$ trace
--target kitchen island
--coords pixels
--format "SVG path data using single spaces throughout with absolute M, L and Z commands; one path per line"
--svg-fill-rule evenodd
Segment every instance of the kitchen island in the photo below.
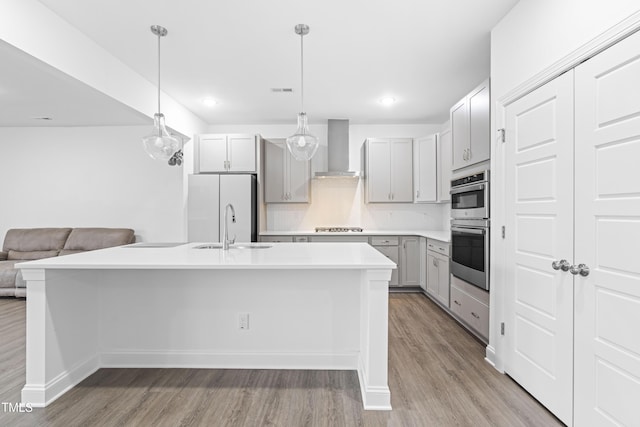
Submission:
M 391 410 L 388 382 L 388 284 L 395 264 L 365 243 L 290 243 L 239 245 L 227 251 L 217 248 L 196 248 L 202 244 L 189 243 L 181 245 L 131 245 L 17 264 L 27 282 L 26 383 L 22 391 L 22 401 L 36 407 L 45 406 L 100 368 L 212 368 L 357 370 L 364 409 Z

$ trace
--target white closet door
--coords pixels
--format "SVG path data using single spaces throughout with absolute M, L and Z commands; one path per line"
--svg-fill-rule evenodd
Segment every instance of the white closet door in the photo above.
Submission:
M 638 426 L 640 422 L 640 180 L 638 176 L 640 157 L 640 33 L 636 33 L 576 68 L 576 210 L 575 263 L 585 263 L 590 269 L 589 276 L 576 275 L 575 352 L 575 426 Z
M 506 230 L 506 262 L 507 286 L 505 294 L 505 334 L 506 344 L 505 371 L 567 425 L 572 425 L 573 307 L 573 277 L 570 273 L 552 269 L 552 261 L 565 259 L 571 264 L 573 256 L 573 72 L 570 71 L 506 107 L 505 184 Z

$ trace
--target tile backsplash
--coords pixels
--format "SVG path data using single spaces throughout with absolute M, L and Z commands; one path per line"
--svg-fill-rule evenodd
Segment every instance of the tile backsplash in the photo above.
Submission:
M 363 180 L 347 179 L 312 179 L 311 204 L 267 204 L 267 231 L 300 231 L 311 230 L 317 226 L 356 226 L 372 230 L 408 230 L 418 229 L 439 230 L 448 228 L 449 214 L 447 208 L 449 204 L 386 204 L 382 203 L 374 204 L 365 204 L 363 194 Z

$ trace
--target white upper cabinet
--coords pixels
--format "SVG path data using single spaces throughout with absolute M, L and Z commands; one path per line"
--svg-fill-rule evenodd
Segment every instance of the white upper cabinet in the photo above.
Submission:
M 437 186 L 437 149 L 438 135 L 434 134 L 429 136 L 415 139 L 413 142 L 414 180 L 414 202 L 418 203 L 427 202 L 437 202 Z
M 456 170 L 490 159 L 490 113 L 489 80 L 487 79 L 451 108 L 450 113 L 453 157 L 451 169 Z
M 310 198 L 310 161 L 298 161 L 294 159 L 288 150 L 283 139 L 277 141 L 265 141 L 264 153 L 265 157 L 264 162 L 264 191 L 265 203 L 308 203 Z
M 242 172 L 256 172 L 256 139 L 255 135 L 245 135 L 203 134 L 197 136 L 197 140 L 195 160 L 195 173 L 201 173 Z
M 367 203 L 376 203 L 380 202 L 389 203 L 413 203 L 413 143 L 411 138 L 369 138 L 365 144 L 365 153 L 366 189 L 365 194 Z

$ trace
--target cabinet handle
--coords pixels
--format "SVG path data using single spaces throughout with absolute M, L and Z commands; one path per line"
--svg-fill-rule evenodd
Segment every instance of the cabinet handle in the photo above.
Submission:
M 467 158 L 467 160 L 471 160 L 472 156 L 472 152 L 470 147 L 467 151 L 468 151 Z
M 471 315 L 477 319 L 481 318 L 474 312 L 471 312 Z
M 419 189 L 416 193 L 416 198 L 419 198 L 420 197 L 420 193 Z
M 461 302 L 460 304 L 457 300 L 454 300 L 454 303 L 459 306 L 461 306 Z
M 434 266 L 437 267 L 438 267 L 437 259 L 434 258 L 433 261 L 432 260 Z

